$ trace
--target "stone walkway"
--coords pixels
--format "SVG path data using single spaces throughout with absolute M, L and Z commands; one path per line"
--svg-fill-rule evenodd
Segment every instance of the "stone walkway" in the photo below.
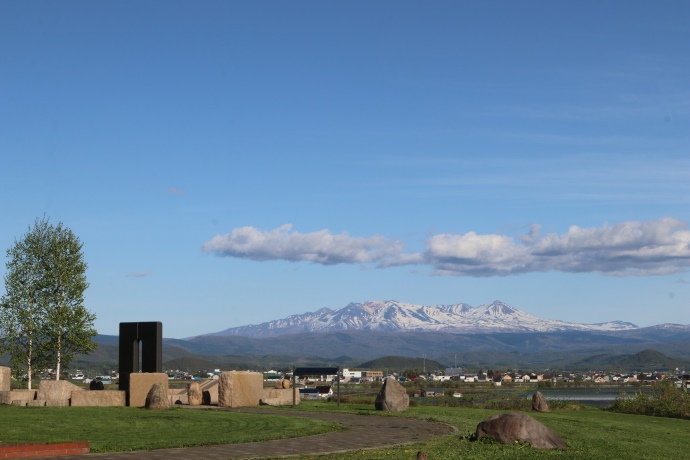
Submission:
M 290 411 L 273 411 L 260 409 L 245 408 L 233 410 L 243 412 L 296 416 L 336 422 L 342 425 L 344 429 L 340 431 L 306 437 L 260 442 L 231 444 L 211 446 L 143 451 L 56 457 L 65 460 L 84 460 L 89 459 L 106 460 L 181 459 L 219 459 L 280 457 L 302 455 L 312 455 L 341 452 L 364 449 L 380 448 L 426 441 L 434 437 L 451 434 L 457 430 L 453 427 L 442 423 L 398 417 L 372 416 L 329 412 L 325 413 Z

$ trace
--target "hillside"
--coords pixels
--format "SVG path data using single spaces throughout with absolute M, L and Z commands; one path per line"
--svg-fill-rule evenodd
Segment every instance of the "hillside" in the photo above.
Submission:
M 690 334 L 685 326 L 658 336 L 656 328 L 639 328 L 632 337 L 627 331 L 611 332 L 586 332 L 576 331 L 541 333 L 461 334 L 435 332 L 397 332 L 344 331 L 318 334 L 310 333 L 263 338 L 201 336 L 191 340 L 164 339 L 164 364 L 179 359 L 198 359 L 206 361 L 204 369 L 213 368 L 232 369 L 259 368 L 263 369 L 280 368 L 288 369 L 294 365 L 310 366 L 333 365 L 357 367 L 385 356 L 397 356 L 422 362 L 425 354 L 427 362 L 437 361 L 441 368 L 457 366 L 468 368 L 514 368 L 587 369 L 598 368 L 635 369 L 649 366 L 655 369 L 685 367 L 690 358 Z M 88 368 L 101 364 L 110 368 L 116 367 L 118 358 L 117 345 L 105 345 L 101 343 L 94 354 L 78 356 L 71 367 Z M 98 336 L 105 343 L 116 343 L 116 336 Z M 650 354 L 649 350 L 667 357 L 663 361 L 659 355 Z M 186 367 L 178 364 L 174 368 Z
M 414 358 L 398 356 L 387 356 L 368 361 L 357 366 L 358 369 L 375 369 L 393 372 L 401 372 L 408 369 L 415 370 L 420 370 L 436 371 L 447 367 L 435 360 L 420 358 Z

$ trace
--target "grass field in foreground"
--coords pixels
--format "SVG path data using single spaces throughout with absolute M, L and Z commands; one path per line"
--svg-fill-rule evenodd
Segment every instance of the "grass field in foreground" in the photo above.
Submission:
M 336 460 L 374 459 L 413 460 L 419 450 L 427 451 L 429 459 L 444 459 L 483 460 L 499 458 L 514 459 L 653 459 L 688 458 L 690 441 L 690 421 L 686 420 L 631 415 L 614 413 L 595 408 L 555 411 L 548 413 L 526 412 L 540 421 L 560 435 L 570 447 L 565 451 L 541 451 L 524 444 L 504 445 L 489 441 L 471 441 L 469 436 L 475 432 L 477 424 L 489 417 L 503 411 L 449 407 L 428 407 L 411 407 L 399 416 L 422 418 L 448 423 L 458 428 L 458 433 L 423 443 L 370 451 L 358 451 L 321 456 L 305 456 L 300 459 Z M 334 410 L 335 403 L 302 402 L 300 410 Z M 377 413 L 372 406 L 341 404 L 341 408 L 357 413 L 373 415 Z
M 687 458 L 690 441 L 690 421 L 685 420 L 610 413 L 599 409 L 567 410 L 530 414 L 560 435 L 570 445 L 567 451 L 538 451 L 527 445 L 503 445 L 491 442 L 471 441 L 470 437 L 479 422 L 501 411 L 452 407 L 413 407 L 401 414 L 383 414 L 374 410 L 371 405 L 341 404 L 340 411 L 373 416 L 398 416 L 422 418 L 447 423 L 459 428 L 457 433 L 424 443 L 397 447 L 320 456 L 305 456 L 301 459 L 335 460 L 376 459 L 408 460 L 416 458 L 417 450 L 427 451 L 430 459 L 552 459 L 648 459 Z M 0 406 L 0 442 L 39 442 L 90 441 L 94 452 L 137 450 L 252 441 L 308 435 L 338 429 L 331 424 L 304 418 L 212 410 L 194 410 L 177 408 L 166 411 L 149 411 L 137 408 L 96 408 L 84 407 L 66 408 Z M 337 411 L 335 403 L 303 401 L 298 409 L 314 411 Z
M 88 441 L 92 452 L 104 452 L 157 449 L 257 441 L 312 435 L 337 430 L 338 426 L 332 423 L 285 416 L 271 416 L 233 412 L 224 410 L 212 410 L 174 408 L 162 411 L 152 411 L 140 408 L 120 407 L 21 407 L 0 405 L 0 443 L 10 443 Z

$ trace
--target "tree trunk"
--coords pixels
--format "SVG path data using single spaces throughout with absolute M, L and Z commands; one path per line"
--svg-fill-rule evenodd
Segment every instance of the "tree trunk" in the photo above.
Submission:
M 56 380 L 60 380 L 61 362 L 61 345 L 60 347 L 61 341 L 61 337 L 59 334 L 58 339 L 57 359 L 56 372 Z
M 27 374 L 28 380 L 27 389 L 31 390 L 32 388 L 32 341 L 30 338 L 29 343 L 29 350 L 27 360 Z

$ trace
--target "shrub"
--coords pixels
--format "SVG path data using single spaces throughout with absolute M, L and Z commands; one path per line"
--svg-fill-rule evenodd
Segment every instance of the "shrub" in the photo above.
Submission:
M 631 398 L 618 397 L 614 403 L 609 408 L 610 411 L 632 414 L 677 418 L 683 418 L 690 419 L 690 396 L 686 391 L 682 391 L 677 388 L 673 380 L 669 379 L 658 382 L 655 386 L 652 395 L 640 392 Z

